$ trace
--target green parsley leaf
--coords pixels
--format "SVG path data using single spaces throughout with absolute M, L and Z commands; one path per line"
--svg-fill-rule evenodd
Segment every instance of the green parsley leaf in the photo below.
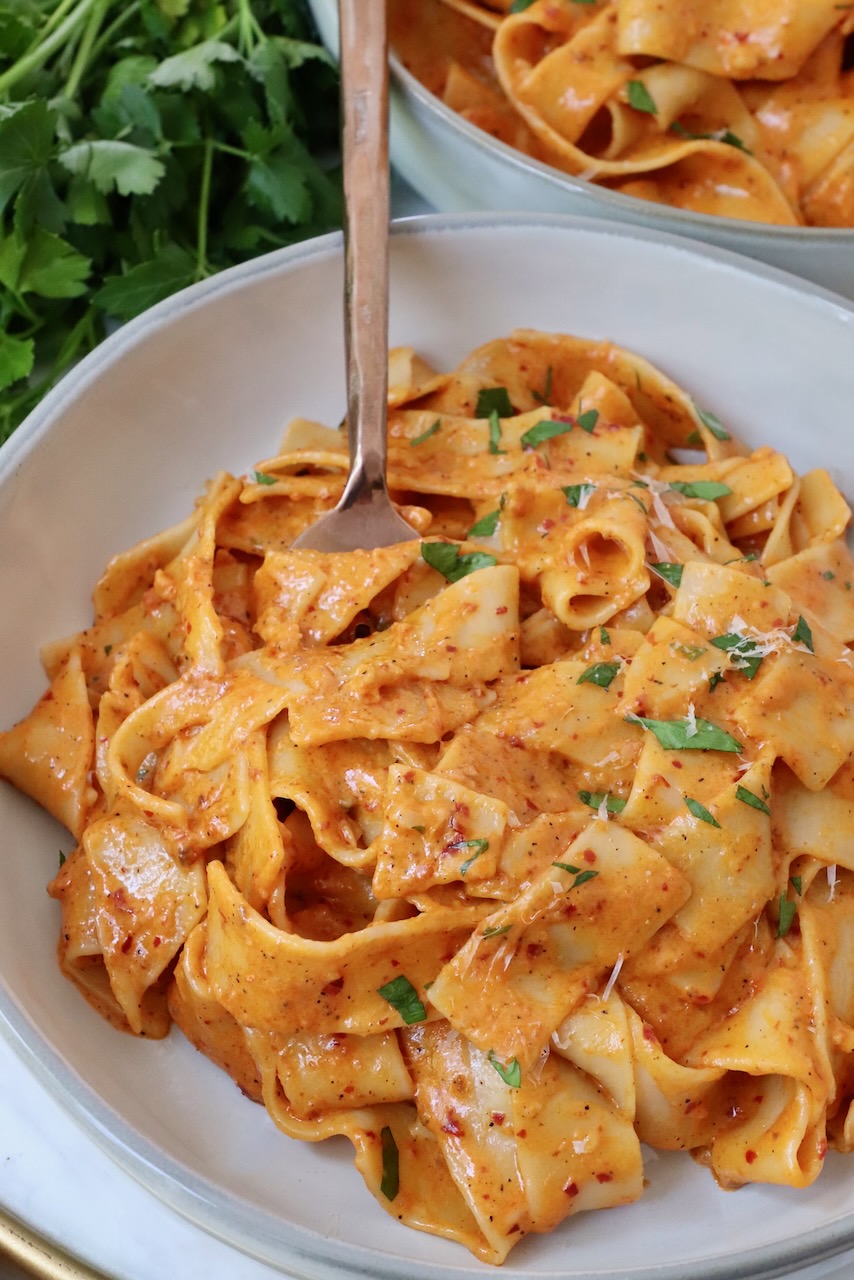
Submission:
M 477 858 L 489 848 L 489 840 L 481 838 L 457 841 L 448 846 L 448 851 L 454 850 L 469 849 L 473 850 L 471 856 L 462 863 L 459 868 L 459 872 L 461 876 L 465 875 Z
M 496 509 L 495 511 L 490 512 L 482 517 L 472 525 L 468 532 L 468 537 L 491 537 L 496 531 L 500 516 L 500 510 Z
M 799 615 L 797 625 L 792 635 L 792 642 L 803 644 L 811 653 L 815 653 L 813 639 L 811 629 L 802 615 Z
M 836 576 L 834 572 L 830 570 L 828 570 L 822 573 L 822 578 L 827 581 L 831 581 L 835 579 Z
M 566 498 L 568 505 L 577 508 L 583 508 L 586 500 L 595 490 L 596 486 L 591 483 L 581 483 L 567 486 L 562 486 L 562 490 Z
M 701 480 L 694 482 L 671 482 L 670 488 L 679 492 L 687 497 L 696 499 L 711 500 L 730 495 L 733 491 L 730 487 L 719 482 Z
M 192 282 L 195 275 L 195 262 L 185 250 L 174 244 L 167 244 L 149 260 L 139 263 L 122 275 L 107 276 L 103 287 L 94 294 L 94 303 L 108 315 L 119 320 L 128 320 Z
M 523 433 L 520 438 L 520 443 L 523 448 L 533 448 L 544 441 L 569 432 L 573 429 L 574 424 L 572 420 L 563 421 L 559 420 L 543 419 Z
M 538 402 L 542 404 L 548 404 L 550 400 L 552 392 L 553 374 L 552 366 L 548 366 L 546 376 L 544 387 L 542 392 L 535 390 L 532 391 L 532 397 Z
M 419 445 L 436 434 L 441 430 L 441 421 L 437 418 L 426 430 L 416 437 L 410 440 L 410 447 Z
M 790 877 L 790 882 L 795 889 L 798 895 L 802 896 L 802 878 L 799 874 L 794 876 Z
M 265 486 L 273 485 L 277 483 L 277 477 L 264 472 L 258 471 L 257 470 L 252 472 L 252 478 L 254 482 Z
M 480 936 L 485 939 L 502 936 L 508 933 L 512 927 L 510 923 L 499 926 L 488 926 L 482 931 Z
M 508 12 L 512 14 L 522 12 L 529 8 L 536 0 L 512 0 L 510 7 Z M 589 0 L 580 0 L 580 2 L 589 2 Z
M 521 1069 L 518 1061 L 515 1057 L 505 1064 L 498 1059 L 493 1050 L 488 1053 L 488 1060 L 501 1078 L 509 1087 L 516 1088 L 521 1087 Z
M 478 394 L 475 412 L 475 418 L 488 418 L 494 413 L 503 418 L 512 417 L 514 412 L 507 388 L 502 386 L 481 389 Z
M 610 637 L 608 631 L 604 626 L 599 626 L 600 642 L 604 645 L 610 645 Z
M 719 828 L 720 824 L 708 809 L 697 800 L 685 795 L 685 803 L 692 815 L 702 821 Z
M 661 577 L 677 588 L 680 586 L 684 568 L 682 564 L 671 562 L 654 562 L 649 566 Z
M 497 565 L 496 556 L 483 552 L 476 552 L 461 554 L 458 547 L 451 543 L 435 542 L 421 542 L 421 554 L 424 561 L 439 572 L 450 582 L 455 582 L 471 573 L 483 568 Z
M 620 670 L 620 662 L 599 662 L 586 669 L 578 679 L 577 684 L 590 682 L 607 689 Z
M 114 191 L 123 196 L 152 194 L 165 172 L 165 166 L 152 150 L 119 140 L 102 139 L 77 143 L 58 155 L 59 162 L 70 172 L 85 178 L 101 193 L 107 194 Z
M 771 812 L 769 807 L 762 798 L 743 786 L 739 784 L 736 788 L 736 799 L 769 816 Z
M 577 793 L 580 800 L 586 805 L 593 809 L 598 810 L 601 806 L 602 802 L 606 800 L 606 809 L 608 813 L 619 813 L 625 808 L 627 800 L 602 792 L 592 792 L 583 789 Z
M 737 753 L 741 752 L 743 746 L 725 731 L 706 720 L 697 717 L 666 721 L 646 718 L 631 713 L 625 717 L 628 722 L 641 724 L 643 728 L 652 732 L 663 747 L 670 750 L 716 750 Z
M 785 893 L 781 893 L 779 900 L 777 937 L 782 938 L 786 936 L 790 930 L 797 913 L 797 903 L 788 899 Z
M 714 647 L 728 652 L 732 666 L 751 681 L 757 673 L 763 659 L 763 654 L 754 640 L 739 633 L 728 633 L 712 638 L 710 642 Z
M 209 94 L 217 88 L 216 64 L 240 61 L 241 56 L 237 49 L 222 40 L 210 39 L 165 59 L 149 76 L 149 83 L 158 88 L 177 89 L 185 92 L 196 89 Z
M 61 868 L 66 861 L 66 856 L 60 848 L 59 853 L 59 867 Z
M 502 431 L 500 418 L 498 412 L 494 410 L 489 414 L 489 450 L 490 454 L 502 454 L 507 452 L 499 447 L 502 436 Z
M 677 653 L 691 661 L 695 661 L 706 652 L 705 646 L 683 644 L 679 642 L 671 642 L 670 648 L 673 652 Z
M 427 1011 L 416 990 L 406 976 L 401 974 L 378 988 L 377 993 L 391 1005 L 407 1025 L 423 1021 L 427 1018 Z
M 0 392 L 17 381 L 28 376 L 33 369 L 35 345 L 31 338 L 18 338 L 0 331 Z
M 411 830 L 415 831 L 420 834 L 425 834 L 426 829 L 424 825 L 418 824 L 410 827 Z
M 382 1169 L 380 1187 L 381 1192 L 387 1200 L 393 1201 L 399 1193 L 399 1152 L 391 1128 L 383 1125 L 381 1132 Z
M 728 441 L 732 438 L 725 429 L 719 419 L 714 414 L 707 410 L 704 410 L 695 404 L 693 406 L 694 410 L 702 424 L 706 427 L 717 440 L 722 441 Z
M 725 678 L 722 672 L 713 672 L 709 678 L 709 692 L 713 692 L 720 683 L 725 682 Z
M 594 408 L 583 412 L 576 419 L 577 425 L 583 430 L 588 433 L 592 433 L 599 419 L 599 411 Z
M 627 98 L 630 106 L 636 110 L 654 115 L 657 114 L 657 107 L 646 85 L 641 80 L 629 80 L 626 85 Z

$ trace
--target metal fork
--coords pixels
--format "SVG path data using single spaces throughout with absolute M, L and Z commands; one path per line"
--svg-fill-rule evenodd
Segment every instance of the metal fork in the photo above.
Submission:
M 339 551 L 386 546 L 419 536 L 397 512 L 389 497 L 386 479 L 388 365 L 388 273 L 389 171 L 388 146 L 388 57 L 385 0 L 338 0 L 340 43 L 344 193 L 345 294 L 344 299 L 350 472 L 339 504 L 298 537 L 293 546 L 324 551 Z

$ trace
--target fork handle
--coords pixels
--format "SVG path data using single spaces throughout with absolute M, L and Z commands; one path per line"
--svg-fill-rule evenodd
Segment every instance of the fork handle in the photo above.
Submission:
M 345 331 L 350 472 L 342 504 L 371 500 L 377 490 L 386 491 L 388 356 L 388 273 L 389 171 L 388 142 L 388 59 L 385 0 L 338 0 L 345 202 Z

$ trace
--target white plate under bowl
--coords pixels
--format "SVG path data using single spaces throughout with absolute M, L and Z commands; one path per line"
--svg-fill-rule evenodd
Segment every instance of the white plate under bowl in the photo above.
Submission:
M 486 210 L 553 212 L 615 220 L 694 238 L 744 254 L 795 273 L 854 299 L 854 229 L 779 227 L 707 215 L 660 205 L 584 182 L 516 150 L 468 122 L 423 87 L 394 56 L 392 60 L 390 155 L 397 172 L 435 209 L 442 212 Z M 329 49 L 337 50 L 337 0 L 308 0 L 322 38 Z
M 0 725 L 24 715 L 43 688 L 38 644 L 87 624 L 89 592 L 109 555 L 184 515 L 205 479 L 221 467 L 241 474 L 269 453 L 291 413 L 337 423 L 344 406 L 341 242 L 336 234 L 255 261 L 170 298 L 115 334 L 65 378 L 0 452 Z M 449 368 L 477 344 L 524 326 L 612 339 L 651 358 L 750 443 L 774 443 L 801 469 L 825 463 L 842 487 L 854 492 L 854 307 L 773 270 L 691 242 L 606 223 L 545 216 L 472 215 L 407 221 L 397 225 L 391 247 L 391 342 L 413 344 L 439 368 Z M 175 1208 L 248 1252 L 310 1280 L 360 1276 L 381 1280 L 469 1280 L 489 1273 L 460 1247 L 407 1229 L 385 1215 L 364 1189 L 345 1141 L 304 1145 L 280 1136 L 264 1112 L 176 1033 L 159 1043 L 134 1040 L 105 1024 L 57 971 L 54 952 L 59 910 L 44 892 L 69 836 L 4 784 L 0 784 L 0 1027 L 54 1093 L 123 1166 Z M 525 1239 L 502 1270 L 511 1280 L 720 1280 L 777 1275 L 854 1245 L 854 1159 L 832 1158 L 817 1184 L 806 1192 L 757 1187 L 726 1195 L 685 1155 L 651 1157 L 648 1194 L 635 1206 L 576 1218 L 551 1235 Z

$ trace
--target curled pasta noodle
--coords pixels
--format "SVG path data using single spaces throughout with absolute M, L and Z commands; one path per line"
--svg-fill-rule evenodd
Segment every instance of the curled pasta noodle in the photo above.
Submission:
M 643 1145 L 689 1153 L 725 1188 L 758 1182 L 806 1189 L 819 1175 L 827 1148 L 854 1149 L 854 989 L 848 977 L 854 936 L 854 562 L 844 538 L 851 510 L 822 468 L 800 476 L 774 447 L 746 448 L 717 416 L 639 356 L 603 341 L 525 330 L 482 344 L 449 373 L 436 373 L 409 347 L 390 353 L 390 491 L 413 524 L 413 539 L 392 547 L 338 554 L 291 549 L 292 539 L 338 498 L 346 463 L 340 433 L 300 418 L 290 424 L 281 448 L 242 477 L 215 476 L 187 521 L 113 558 L 95 589 L 92 627 L 44 647 L 47 691 L 27 717 L 0 735 L 0 773 L 70 830 L 76 846 L 48 887 L 60 910 L 59 968 L 101 1015 L 133 1034 L 163 1038 L 173 1023 L 293 1139 L 348 1138 L 369 1193 L 397 1220 L 458 1242 L 484 1261 L 499 1265 L 524 1234 L 551 1231 L 577 1212 L 626 1204 L 644 1192 Z M 668 77 L 674 100 L 715 72 L 699 54 L 684 77 Z M 542 44 L 547 15 L 535 4 L 519 39 Z M 613 11 L 596 5 L 597 30 L 616 29 Z M 581 5 L 572 30 L 593 38 Z
M 452 109 L 507 143 L 572 175 L 639 198 L 708 214 L 778 225 L 854 226 L 854 118 L 850 44 L 854 22 L 845 7 L 830 0 L 737 3 L 733 0 L 683 0 L 665 5 L 649 0 L 535 0 L 530 4 L 503 8 L 467 0 L 390 0 L 391 39 L 404 64 Z

